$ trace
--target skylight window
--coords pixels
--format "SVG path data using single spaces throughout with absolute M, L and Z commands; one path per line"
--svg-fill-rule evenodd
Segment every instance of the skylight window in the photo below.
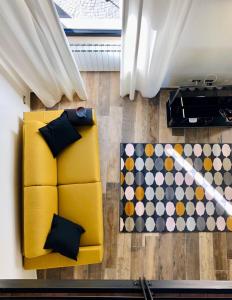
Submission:
M 64 29 L 95 30 L 121 30 L 121 0 L 55 0 L 57 11 Z

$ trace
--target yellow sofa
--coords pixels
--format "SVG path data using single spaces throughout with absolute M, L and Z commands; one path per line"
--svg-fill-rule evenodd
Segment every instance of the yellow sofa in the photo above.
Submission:
M 24 269 L 42 269 L 73 266 L 78 265 L 101 263 L 103 255 L 103 231 L 102 198 L 98 144 L 98 134 L 95 114 L 93 114 L 94 118 L 94 125 L 78 127 L 78 132 L 83 136 L 80 140 L 67 147 L 57 158 L 53 158 L 51 151 L 40 134 L 38 129 L 61 115 L 63 110 L 49 111 L 28 112 L 24 113 L 23 132 L 23 245 Z M 50 250 L 42 249 L 51 226 L 52 217 L 54 213 L 59 215 L 83 226 L 86 232 L 81 237 L 79 254 L 77 261 L 72 260 Z

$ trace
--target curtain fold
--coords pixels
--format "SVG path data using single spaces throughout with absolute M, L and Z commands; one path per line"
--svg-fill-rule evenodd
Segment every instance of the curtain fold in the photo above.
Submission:
M 170 61 L 186 22 L 193 0 L 123 0 L 123 17 L 122 40 L 121 72 L 120 77 L 120 94 L 123 98 L 127 94 L 132 101 L 136 90 L 141 92 L 142 96 L 150 98 L 154 97 L 159 91 L 162 86 Z
M 75 93 L 83 100 L 87 100 L 87 94 L 78 68 L 70 50 L 67 39 L 62 28 L 54 5 L 51 0 L 1 0 L 0 3 L 0 69 L 6 74 L 8 78 L 19 91 L 29 87 L 36 94 L 47 107 L 51 107 L 60 101 L 64 94 L 71 102 Z

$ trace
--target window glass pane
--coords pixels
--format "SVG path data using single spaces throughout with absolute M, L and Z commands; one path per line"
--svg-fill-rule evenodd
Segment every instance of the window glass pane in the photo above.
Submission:
M 56 7 L 62 24 L 63 24 L 64 28 L 77 29 L 121 29 L 121 0 L 55 0 Z

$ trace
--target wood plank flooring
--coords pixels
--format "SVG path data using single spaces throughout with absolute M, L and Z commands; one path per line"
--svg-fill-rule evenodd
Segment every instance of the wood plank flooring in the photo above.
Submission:
M 137 95 L 135 102 L 119 97 L 119 73 L 111 72 L 90 72 L 82 74 L 88 90 L 89 100 L 85 102 L 81 101 L 69 102 L 65 100 L 52 109 L 63 108 L 73 108 L 81 105 L 95 108 L 97 112 L 99 128 L 101 167 L 101 173 L 103 185 L 105 241 L 104 259 L 102 264 L 38 271 L 38 278 L 45 279 L 136 279 L 143 275 L 148 279 L 158 279 L 162 280 L 173 279 L 205 279 L 232 280 L 232 235 L 228 233 L 209 233 L 139 234 L 119 233 L 119 219 L 118 215 L 119 199 L 119 142 L 149 142 L 153 143 L 160 142 L 193 142 L 232 142 L 232 129 L 185 129 L 171 130 L 166 127 L 166 118 L 165 105 L 168 95 L 168 91 L 164 91 L 155 99 L 149 100 Z M 33 110 L 46 109 L 34 96 L 31 105 Z

